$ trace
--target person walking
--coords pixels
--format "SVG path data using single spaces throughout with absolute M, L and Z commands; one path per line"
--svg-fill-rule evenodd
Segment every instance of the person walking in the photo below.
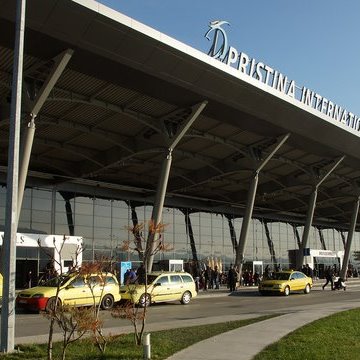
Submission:
M 322 286 L 323 291 L 330 282 L 331 286 L 331 290 L 334 290 L 333 278 L 333 274 L 332 270 L 330 266 L 326 266 L 324 274 L 325 274 L 326 283 Z
M 227 279 L 230 292 L 236 291 L 234 290 L 236 289 L 237 275 L 238 275 L 232 263 L 230 266 L 229 272 L 228 270 L 228 275 Z
M 139 267 L 136 272 L 137 280 L 138 284 L 145 284 L 146 282 L 146 273 L 144 264 L 142 263 Z
M 213 288 L 218 289 L 219 289 L 220 285 L 220 274 L 216 265 L 215 267 L 211 274 L 212 278 L 212 284 Z

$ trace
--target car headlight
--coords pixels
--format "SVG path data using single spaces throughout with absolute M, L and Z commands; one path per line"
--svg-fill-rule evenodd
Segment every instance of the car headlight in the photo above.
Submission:
M 43 298 L 44 296 L 44 294 L 38 293 L 36 294 L 35 294 L 31 297 L 36 298 Z

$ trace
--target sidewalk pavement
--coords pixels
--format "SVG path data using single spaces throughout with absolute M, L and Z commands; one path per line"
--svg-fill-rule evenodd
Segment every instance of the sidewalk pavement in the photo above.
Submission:
M 295 307 L 291 309 L 291 312 L 277 317 L 242 327 L 199 342 L 171 356 L 166 360 L 181 360 L 185 359 L 200 360 L 226 360 L 230 359 L 247 360 L 251 359 L 269 345 L 279 340 L 291 332 L 303 326 L 316 320 L 338 312 L 360 307 L 360 300 L 356 301 L 346 301 L 342 303 L 327 303 L 325 307 L 321 304 L 303 307 Z M 321 288 L 322 283 L 318 282 L 314 284 L 314 288 Z M 222 319 L 223 322 L 228 320 Z

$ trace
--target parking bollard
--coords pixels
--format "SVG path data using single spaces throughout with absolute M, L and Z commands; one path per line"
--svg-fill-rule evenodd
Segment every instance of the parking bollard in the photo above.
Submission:
M 147 334 L 144 334 L 143 342 L 143 346 L 144 360 L 150 360 L 151 358 L 151 350 L 150 337 L 150 333 L 145 333 Z

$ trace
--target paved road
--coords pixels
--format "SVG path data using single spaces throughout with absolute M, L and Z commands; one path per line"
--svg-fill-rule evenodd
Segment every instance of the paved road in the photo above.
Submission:
M 244 288 L 230 295 L 226 290 L 214 290 L 207 293 L 202 293 L 187 306 L 183 306 L 178 303 L 157 304 L 151 307 L 147 321 L 147 330 L 152 331 L 170 328 L 221 322 L 231 320 L 249 318 L 271 313 L 291 312 L 295 308 L 311 306 L 319 304 L 327 304 L 358 300 L 360 288 L 360 282 L 351 282 L 347 291 L 334 291 L 328 290 L 322 291 L 319 282 L 309 295 L 301 294 L 293 294 L 288 297 L 276 296 L 260 296 L 255 288 Z M 46 342 L 48 329 L 48 322 L 41 314 L 28 314 L 18 313 L 16 317 L 16 326 L 15 331 L 16 343 Z M 103 319 L 106 332 L 111 333 L 120 333 L 133 331 L 132 327 L 127 320 L 113 319 L 109 311 L 102 311 L 101 315 Z

